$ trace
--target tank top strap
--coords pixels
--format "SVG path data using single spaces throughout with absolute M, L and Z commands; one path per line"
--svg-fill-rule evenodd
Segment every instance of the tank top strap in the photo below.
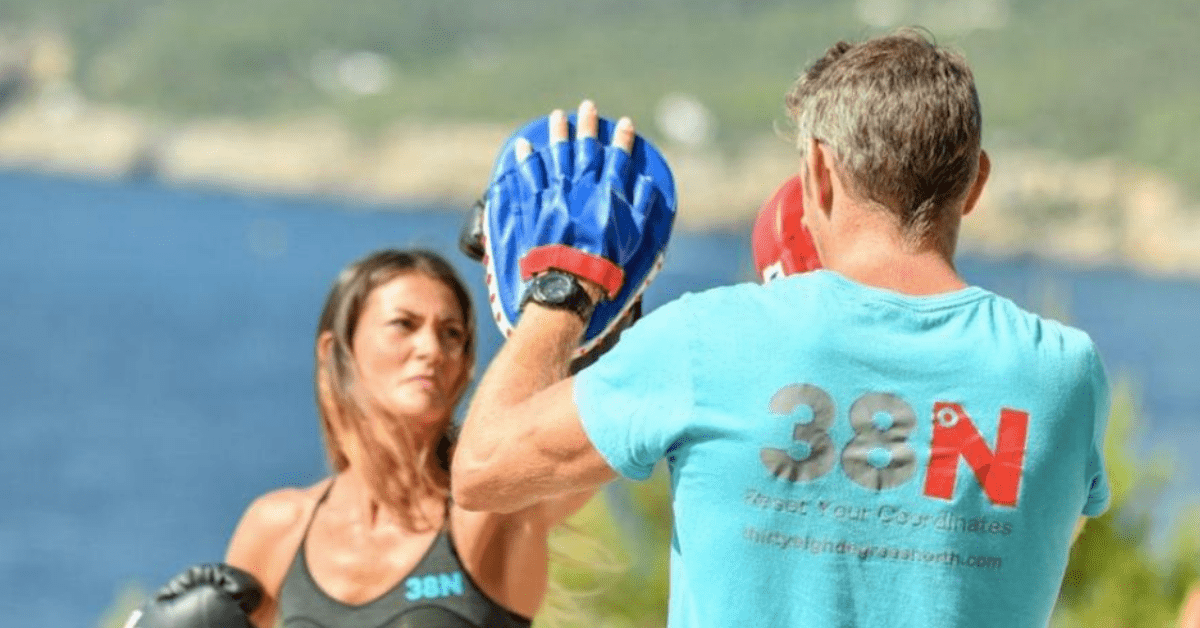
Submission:
M 304 548 L 305 542 L 313 524 L 318 509 L 328 497 L 338 476 L 334 475 L 330 479 L 326 487 L 319 497 L 314 505 L 302 534 L 298 551 L 303 552 Z

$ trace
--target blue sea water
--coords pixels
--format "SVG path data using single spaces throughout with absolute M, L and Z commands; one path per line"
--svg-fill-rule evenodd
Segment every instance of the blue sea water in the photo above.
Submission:
M 421 246 L 441 251 L 454 261 L 483 303 L 482 273 L 454 248 L 461 215 L 449 207 L 367 207 L 342 201 L 255 197 L 214 191 L 169 189 L 152 184 L 84 181 L 20 173 L 0 173 L 0 460 L 0 624 L 16 626 L 93 626 L 123 586 L 133 581 L 151 589 L 188 564 L 219 559 L 238 516 L 253 497 L 278 486 L 312 483 L 325 472 L 311 395 L 312 337 L 316 315 L 330 281 L 345 263 L 376 247 Z M 1200 354 L 1200 282 L 1148 278 L 1123 269 L 1079 270 L 1032 259 L 993 260 L 967 257 L 959 262 L 966 278 L 1037 310 L 1060 307 L 1098 342 L 1114 377 L 1130 377 L 1140 388 L 1147 426 L 1145 448 L 1163 447 L 1181 462 L 1178 494 L 1200 494 L 1200 466 L 1190 459 L 1200 446 L 1195 416 L 1200 404 L 1196 356 Z M 746 229 L 675 235 L 667 266 L 646 295 L 649 309 L 680 293 L 752 278 Z M 499 344 L 499 333 L 485 322 L 481 328 L 480 360 L 487 361 Z

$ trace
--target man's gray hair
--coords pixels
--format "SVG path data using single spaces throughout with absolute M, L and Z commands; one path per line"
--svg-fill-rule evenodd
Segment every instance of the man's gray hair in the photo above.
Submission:
M 891 210 L 909 240 L 916 245 L 953 246 L 957 222 L 949 219 L 968 192 L 976 176 L 981 145 L 981 111 L 972 73 L 961 55 L 938 46 L 916 30 L 904 29 L 857 44 L 838 42 L 804 72 L 787 95 L 786 104 L 796 126 L 796 144 L 804 156 L 811 137 L 832 151 L 836 169 L 853 195 L 879 204 Z

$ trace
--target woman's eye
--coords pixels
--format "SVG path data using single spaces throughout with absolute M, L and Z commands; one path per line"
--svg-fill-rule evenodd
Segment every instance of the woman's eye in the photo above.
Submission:
M 445 339 L 453 342 L 456 344 L 462 344 L 465 340 L 466 333 L 463 330 L 455 328 L 448 328 L 443 333 Z
M 407 331 L 411 331 L 417 328 L 417 323 L 412 319 L 404 318 L 393 320 L 393 324 L 398 326 L 403 329 Z

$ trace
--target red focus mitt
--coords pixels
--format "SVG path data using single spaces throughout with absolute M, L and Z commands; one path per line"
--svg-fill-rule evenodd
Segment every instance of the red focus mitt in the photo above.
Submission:
M 784 182 L 761 208 L 755 220 L 752 232 L 752 249 L 756 270 L 764 283 L 783 276 L 822 268 L 812 237 L 801 221 L 804 213 L 801 181 L 799 176 L 793 176 Z

